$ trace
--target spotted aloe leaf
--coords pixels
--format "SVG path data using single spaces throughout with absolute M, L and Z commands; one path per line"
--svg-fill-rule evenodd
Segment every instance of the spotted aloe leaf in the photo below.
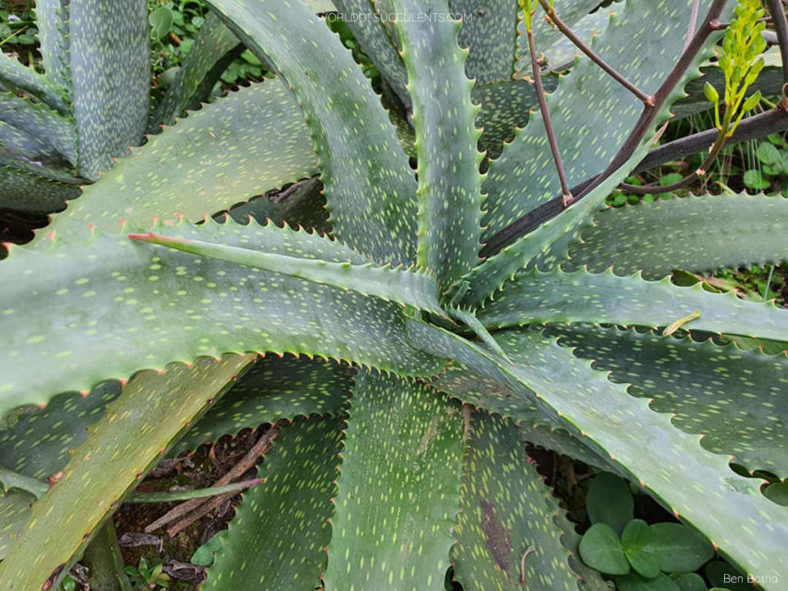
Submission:
M 788 217 L 788 199 L 777 197 L 741 195 L 701 196 L 682 199 L 676 198 L 620 208 L 610 208 L 596 215 L 593 226 L 582 233 L 582 241 L 570 247 L 569 269 L 585 266 L 596 273 L 611 267 L 619 276 L 641 270 L 645 278 L 654 279 L 666 276 L 676 269 L 698 272 L 788 261 L 788 238 L 784 230 Z
M 58 87 L 43 75 L 38 73 L 32 68 L 27 67 L 13 57 L 0 52 L 0 82 L 13 88 L 23 91 L 31 96 L 41 100 L 62 114 L 68 113 L 69 109 L 64 90 Z
M 325 548 L 331 536 L 330 516 L 333 508 L 331 500 L 336 488 L 343 421 L 340 417 L 324 419 L 313 416 L 297 419 L 291 424 L 276 427 L 281 431 L 257 472 L 266 482 L 244 494 L 242 503 L 215 553 L 215 561 L 208 570 L 207 579 L 201 588 L 207 591 L 222 591 L 226 589 L 312 589 L 318 586 L 326 563 Z
M 459 406 L 450 403 L 446 397 L 419 385 L 362 371 L 358 376 L 351 404 L 332 524 L 332 536 L 328 548 L 328 565 L 325 577 L 326 589 L 349 591 L 376 588 L 417 589 L 439 587 L 449 565 L 449 553 L 454 540 L 451 533 L 458 507 L 463 448 L 463 422 Z
M 251 361 L 238 355 L 229 355 L 219 361 L 209 358 L 201 358 L 191 368 L 173 363 L 163 374 L 151 371 L 138 374 L 126 386 L 122 395 L 109 405 L 105 416 L 89 429 L 87 441 L 75 450 L 55 485 L 34 504 L 30 520 L 0 566 L 0 587 L 15 591 L 38 591 L 48 584 L 55 588 L 79 553 L 114 511 L 124 496 L 133 489 L 190 422 L 199 417 L 232 383 L 234 379 Z M 111 472 L 112 478 L 96 477 Z M 74 525 L 63 529 L 63 521 Z
M 174 81 L 167 91 L 153 116 L 150 127 L 153 131 L 158 125 L 168 125 L 192 104 L 206 98 L 226 67 L 228 59 L 232 59 L 242 47 L 238 39 L 215 14 L 210 13 L 203 24 L 189 52 L 182 63 Z M 201 88 L 206 91 L 206 96 L 196 96 Z
M 149 112 L 150 55 L 148 43 L 149 32 L 146 0 L 127 0 L 121 4 L 108 0 L 70 0 L 68 7 L 73 106 L 73 112 L 76 119 L 79 149 L 78 166 L 81 175 L 92 180 L 98 178 L 99 172 L 109 170 L 112 165 L 112 157 L 126 154 L 129 147 L 138 145 L 146 128 Z
M 553 516 L 561 510 L 526 454 L 515 424 L 479 410 L 469 418 L 469 450 L 465 460 L 457 545 L 452 552 L 456 577 L 466 591 L 510 590 L 534 588 L 576 590 L 578 586 L 578 575 L 569 564 L 570 552 L 562 543 L 562 530 L 553 521 Z
M 32 504 L 36 498 L 33 495 L 24 491 L 15 490 L 3 492 L 0 496 L 0 559 L 4 559 L 18 535 L 18 533 L 27 523 L 29 519 Z
M 71 450 L 79 446 L 87 436 L 86 429 L 102 417 L 108 404 L 117 398 L 121 390 L 120 382 L 114 381 L 100 384 L 86 396 L 79 393 L 64 393 L 54 398 L 44 407 L 31 407 L 24 410 L 13 423 L 0 431 L 0 466 L 32 478 L 44 480 L 54 475 L 66 465 Z
M 690 339 L 661 338 L 652 334 L 587 326 L 553 327 L 550 333 L 559 337 L 559 345 L 571 347 L 575 356 L 593 360 L 593 368 L 610 372 L 610 380 L 627 384 L 630 394 L 649 399 L 654 410 L 661 413 L 672 413 L 672 423 L 685 432 L 700 434 L 703 447 L 715 453 L 733 455 L 736 462 L 751 471 L 765 470 L 783 478 L 788 477 L 788 441 L 780 420 L 788 413 L 788 400 L 782 395 L 788 382 L 788 357 L 784 354 L 768 355 L 755 351 L 742 351 L 734 345 L 720 346 L 710 341 L 696 342 Z
M 71 165 L 76 164 L 76 141 L 74 123 L 42 103 L 34 104 L 11 93 L 0 92 L 0 119 L 6 123 L 23 130 L 40 142 L 49 147 Z
M 289 85 L 304 112 L 318 156 L 322 179 L 335 235 L 357 250 L 368 254 L 379 261 L 409 264 L 415 260 L 416 182 L 394 128 L 367 80 L 349 52 L 321 19 L 299 0 L 287 0 L 276 3 L 253 0 L 242 5 L 230 0 L 211 0 L 210 4 L 221 14 L 231 28 L 260 59 L 270 63 Z M 360 218 L 366 221 L 362 224 L 355 222 Z
M 264 423 L 274 424 L 281 419 L 293 419 L 316 414 L 337 416 L 342 414 L 351 390 L 353 373 L 350 367 L 331 362 L 286 356 L 281 359 L 275 356 L 267 356 L 257 362 L 205 416 L 190 429 L 171 451 L 171 456 L 194 448 L 207 441 L 214 441 L 225 434 L 235 434 L 245 428 L 254 428 Z
M 124 227 L 131 229 L 147 228 L 154 217 L 165 223 L 176 221 L 181 217 L 194 221 L 198 221 L 233 204 L 317 172 L 315 155 L 300 113 L 289 95 L 277 80 L 268 80 L 240 90 L 201 109 L 155 136 L 150 137 L 145 145 L 132 151 L 131 156 L 119 160 L 114 169 L 102 175 L 101 182 L 85 187 L 83 196 L 71 204 L 66 213 L 55 217 L 48 229 L 64 241 L 81 240 L 89 235 L 88 226 L 114 232 Z M 38 243 L 46 243 L 45 237 L 41 236 Z
M 736 475 L 728 465 L 728 458 L 708 451 L 702 447 L 697 436 L 684 433 L 671 425 L 669 416 L 654 412 L 647 401 L 628 395 L 625 386 L 609 381 L 605 372 L 594 370 L 589 361 L 578 359 L 551 338 L 531 330 L 497 332 L 496 338 L 514 364 L 498 359 L 483 348 L 435 327 L 412 325 L 412 334 L 426 350 L 461 357 L 480 371 L 518 392 L 547 414 L 560 421 L 583 442 L 600 453 L 607 453 L 613 462 L 676 515 L 698 529 L 727 556 L 749 572 L 765 573 L 780 578 L 788 575 L 786 566 L 773 561 L 774 550 L 785 546 L 788 535 L 783 509 L 762 496 L 758 482 Z M 731 527 L 730 515 L 735 515 L 738 527 Z
M 294 237 L 293 243 L 309 241 L 313 252 L 326 252 L 326 257 L 304 257 L 269 252 L 256 248 L 254 244 L 244 245 L 231 245 L 226 243 L 224 233 L 237 233 L 237 227 L 229 221 L 214 229 L 213 234 L 202 239 L 200 232 L 186 226 L 184 235 L 177 231 L 165 235 L 153 232 L 129 235 L 132 239 L 162 246 L 175 250 L 290 276 L 317 284 L 331 286 L 369 296 L 373 296 L 444 316 L 439 304 L 437 284 L 432 276 L 422 271 L 377 266 L 355 253 L 346 253 L 350 249 L 339 247 L 333 254 L 334 240 L 310 234 L 299 234 L 272 224 L 260 228 L 260 233 L 274 235 L 273 240 L 284 243 Z
M 9 165 L 0 167 L 0 207 L 21 213 L 26 212 L 33 214 L 45 214 L 62 209 L 68 200 L 76 198 L 81 192 L 79 186 L 51 179 L 35 174 L 31 171 Z
M 473 269 L 459 282 L 455 285 L 455 290 L 462 285 L 467 286 L 467 290 L 462 299 L 463 304 L 470 307 L 482 305 L 509 281 L 514 279 L 523 268 L 550 268 L 555 266 L 557 262 L 565 260 L 571 239 L 582 225 L 600 208 L 611 191 L 627 176 L 629 168 L 639 161 L 645 153 L 645 149 L 641 148 L 621 167 L 580 201 L 573 204 L 565 211 L 509 245 Z
M 410 97 L 407 91 L 407 72 L 399 53 L 399 39 L 395 30 L 387 26 L 393 18 L 392 11 L 386 9 L 391 7 L 390 1 L 386 2 L 371 0 L 336 0 L 335 4 L 339 14 L 343 16 L 346 23 L 351 30 L 355 38 L 362 46 L 391 88 L 404 105 L 410 106 Z
M 55 85 L 68 90 L 71 85 L 69 38 L 68 22 L 69 18 L 69 0 L 39 0 L 35 3 L 36 23 L 43 65 L 46 75 Z
M 405 328 L 405 313 L 400 305 L 279 274 L 135 242 L 122 235 L 106 234 L 82 243 L 56 243 L 50 251 L 13 248 L 0 270 L 4 284 L 0 314 L 9 337 L 0 360 L 0 398 L 4 410 L 22 404 L 44 402 L 59 391 L 87 390 L 103 379 L 124 377 L 143 367 L 160 367 L 172 360 L 191 361 L 195 356 L 247 351 L 309 354 L 347 360 L 410 374 L 435 373 L 440 362 L 425 356 L 409 344 Z M 231 233 L 223 224 L 209 223 L 199 227 L 185 225 L 175 228 L 186 238 L 222 237 L 228 246 L 249 246 L 275 254 L 296 254 L 303 259 L 320 258 L 343 262 L 362 256 L 339 244 L 327 251 L 330 242 L 313 235 L 285 230 L 270 232 L 257 225 L 235 226 Z M 58 310 L 57 329 L 53 331 L 50 316 L 33 313 L 42 309 Z M 27 368 L 38 367 L 31 375 Z
M 479 313 L 479 318 L 489 329 L 543 322 L 566 323 L 576 322 L 601 323 L 655 327 L 670 327 L 675 322 L 686 319 L 685 329 L 784 340 L 788 334 L 788 311 L 779 309 L 771 302 L 750 302 L 740 299 L 732 292 L 721 294 L 708 292 L 699 284 L 688 287 L 680 287 L 672 284 L 669 278 L 654 282 L 644 280 L 638 275 L 620 277 L 611 272 L 592 274 L 584 270 L 568 273 L 560 271 L 544 272 L 534 270 L 520 275 Z
M 548 104 L 570 186 L 574 186 L 599 173 L 608 165 L 615 152 L 634 126 L 644 106 L 626 89 L 604 74 L 587 57 L 579 58 L 571 73 L 560 81 L 557 90 L 548 97 Z M 644 92 L 654 93 L 665 75 L 676 63 L 687 35 L 686 4 L 685 0 L 660 0 L 651 2 L 627 2 L 594 45 L 594 49 Z M 544 126 L 541 115 L 535 114 L 526 127 L 491 165 L 484 186 L 487 195 L 486 238 L 490 237 L 531 210 L 561 193 L 556 171 L 544 134 Z M 659 115 L 657 123 L 669 115 L 670 105 L 683 96 L 682 89 L 688 80 L 696 76 L 698 67 L 710 54 L 712 44 L 701 52 Z M 620 50 L 636 38 L 642 60 L 632 60 L 629 52 Z M 702 0 L 700 9 L 706 11 L 712 0 Z M 646 153 L 628 163 L 630 171 Z M 643 141 L 647 145 L 653 138 L 653 131 Z M 652 26 L 656 20 L 665 25 L 658 29 Z
M 448 287 L 474 266 L 478 258 L 481 212 L 481 176 L 478 172 L 481 156 L 476 149 L 479 133 L 474 127 L 475 110 L 469 97 L 473 83 L 464 76 L 465 55 L 456 45 L 460 23 L 444 18 L 418 18 L 423 15 L 449 14 L 447 0 L 433 0 L 427 3 L 410 0 L 395 0 L 394 5 L 403 20 L 398 26 L 403 48 L 403 58 L 407 68 L 416 134 L 418 159 L 419 230 L 418 263 L 421 267 L 435 270 L 440 288 Z

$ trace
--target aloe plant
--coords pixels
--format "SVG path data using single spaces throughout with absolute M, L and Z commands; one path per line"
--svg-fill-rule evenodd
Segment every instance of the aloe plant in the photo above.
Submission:
M 785 261 L 788 203 L 782 196 L 708 195 L 606 210 L 605 199 L 647 156 L 660 128 L 713 51 L 735 6 L 723 0 L 630 0 L 589 16 L 598 2 L 551 1 L 548 14 L 579 31 L 600 28 L 590 57 L 578 57 L 548 96 L 529 88 L 542 74 L 526 48 L 559 44 L 560 34 L 532 12 L 538 3 L 491 2 L 472 14 L 470 2 L 334 2 L 344 13 L 391 9 L 400 18 L 359 20 L 356 35 L 386 78 L 393 96 L 412 116 L 414 146 L 407 146 L 359 66 L 311 5 L 297 0 L 211 0 L 212 21 L 153 119 L 135 116 L 143 72 L 138 2 L 119 12 L 109 0 L 39 1 L 45 75 L 5 57 L 0 75 L 8 100 L 43 117 L 2 124 L 26 141 L 2 144 L 15 157 L 2 180 L 5 189 L 23 186 L 13 197 L 22 210 L 47 178 L 48 162 L 29 177 L 30 149 L 59 154 L 52 170 L 93 183 L 26 246 L 12 245 L 0 265 L 3 344 L 0 360 L 2 523 L 0 588 L 18 591 L 56 588 L 74 563 L 111 529 L 111 516 L 160 458 L 269 422 L 271 447 L 257 471 L 265 483 L 248 489 L 227 532 L 214 541 L 204 589 L 399 589 L 441 588 L 449 571 L 465 590 L 603 588 L 603 579 L 576 559 L 578 536 L 525 454 L 524 439 L 626 477 L 707 539 L 720 554 L 771 589 L 787 579 L 788 514 L 741 471 L 786 478 L 786 357 L 744 347 L 753 342 L 786 349 L 788 314 L 770 302 L 756 303 L 670 282 L 671 270 L 701 271 Z M 273 76 L 171 122 L 240 40 L 270 68 Z M 319 174 L 326 205 L 302 209 L 251 197 Z M 541 108 L 516 132 L 509 96 Z M 161 123 L 164 129 L 110 167 L 111 159 Z M 484 141 L 479 116 L 503 123 Z M 737 131 L 758 129 L 764 118 L 743 121 Z M 600 59 L 628 85 L 600 70 Z M 415 146 L 417 171 L 405 153 Z

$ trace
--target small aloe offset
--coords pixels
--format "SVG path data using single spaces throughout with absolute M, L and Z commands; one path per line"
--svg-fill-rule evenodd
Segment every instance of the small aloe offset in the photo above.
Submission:
M 0 269 L 0 414 L 0 588 L 16 591 L 56 590 L 78 561 L 104 576 L 110 591 L 123 590 L 129 574 L 144 585 L 160 579 L 161 565 L 116 568 L 95 558 L 116 545 L 112 516 L 160 460 L 263 424 L 262 461 L 226 531 L 212 538 L 193 558 L 208 565 L 202 589 L 364 590 L 375 589 L 553 590 L 606 589 L 610 577 L 620 589 L 694 589 L 706 585 L 693 571 L 735 567 L 775 590 L 788 578 L 788 519 L 784 499 L 788 373 L 788 313 L 771 302 L 753 302 L 674 282 L 674 269 L 695 273 L 788 261 L 785 196 L 705 195 L 606 209 L 604 202 L 652 150 L 662 127 L 722 41 L 722 86 L 706 85 L 707 108 L 720 119 L 722 141 L 734 141 L 762 66 L 761 10 L 747 0 L 627 0 L 599 9 L 596 1 L 387 1 L 209 0 L 211 13 L 172 87 L 158 105 L 149 105 L 148 25 L 143 0 L 116 5 L 108 0 L 41 0 L 36 3 L 44 74 L 2 55 L 0 72 L 0 207 L 26 215 L 55 214 L 29 245 L 8 244 Z M 599 469 L 587 496 L 591 528 L 581 538 L 533 465 L 524 440 L 568 455 Z M 270 73 L 265 79 L 184 114 L 202 101 L 241 44 L 253 52 Z M 384 80 L 380 96 L 326 21 L 341 13 L 348 24 Z M 682 523 L 646 524 L 631 512 L 632 489 L 651 496 Z M 215 493 L 248 486 L 219 480 Z M 619 498 L 619 512 L 607 511 L 603 497 Z

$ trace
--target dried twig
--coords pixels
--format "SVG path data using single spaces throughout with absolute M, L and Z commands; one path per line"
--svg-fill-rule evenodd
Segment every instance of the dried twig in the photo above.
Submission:
M 260 456 L 267 452 L 279 432 L 277 427 L 273 427 L 265 433 L 243 458 L 224 475 L 214 483 L 212 487 L 218 487 L 226 485 L 239 478 L 257 463 Z M 163 516 L 146 527 L 144 532 L 149 533 L 158 529 L 169 523 L 194 511 L 203 504 L 212 503 L 213 499 L 207 501 L 203 499 L 192 499 L 177 506 Z M 213 498 L 222 499 L 227 495 Z M 226 493 L 232 496 L 238 493 Z

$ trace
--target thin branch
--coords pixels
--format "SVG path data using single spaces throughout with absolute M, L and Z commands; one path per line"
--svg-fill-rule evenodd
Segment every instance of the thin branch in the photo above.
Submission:
M 700 0 L 693 0 L 693 4 L 691 10 L 690 21 L 689 25 L 686 40 L 682 51 L 686 51 L 695 33 L 699 16 L 700 4 Z
M 709 36 L 713 33 L 725 6 L 727 0 L 714 0 L 702 24 L 689 45 L 665 80 L 655 96 L 655 108 L 645 108 L 629 137 L 624 142 L 608 167 L 600 174 L 585 181 L 573 189 L 572 194 L 576 195 L 575 200 L 583 198 L 623 165 L 632 155 L 653 125 L 657 115 L 703 47 Z M 554 199 L 531 211 L 497 233 L 486 243 L 480 254 L 483 257 L 489 257 L 538 226 L 561 213 L 562 209 L 562 199 Z
M 709 152 L 709 155 L 706 159 L 696 171 L 677 182 L 672 184 L 663 186 L 653 184 L 644 186 L 640 186 L 623 183 L 619 185 L 620 188 L 631 193 L 641 195 L 665 193 L 673 192 L 689 185 L 705 175 L 721 151 L 725 144 L 727 139 L 725 133 L 718 133 L 717 139 Z
M 538 61 L 532 28 L 527 28 L 527 34 L 533 74 L 536 95 L 543 120 L 545 129 L 561 186 L 562 192 L 562 202 L 564 209 L 575 200 L 569 187 L 563 165 L 547 103 L 541 75 L 541 68 Z
M 643 92 L 616 70 L 579 38 L 574 33 L 567 24 L 559 18 L 548 0 L 538 0 L 548 17 L 556 26 L 569 40 L 598 66 L 620 84 L 629 91 L 648 107 L 654 107 L 654 97 Z
M 788 20 L 781 0 L 767 0 L 766 2 L 773 21 L 777 35 L 782 59 L 784 84 L 788 86 Z M 786 95 L 786 87 L 784 86 L 783 94 Z M 788 103 L 788 98 L 782 102 Z
M 561 196 L 557 196 L 517 220 L 493 236 L 479 253 L 483 259 L 491 256 L 562 212 Z M 713 143 L 719 132 L 716 128 L 686 137 L 663 145 L 649 153 L 631 174 L 637 174 L 702 151 Z M 788 112 L 778 108 L 742 120 L 735 132 L 727 141 L 729 145 L 764 137 L 770 134 L 788 130 Z M 599 179 L 599 174 L 586 180 L 572 188 L 573 194 L 579 194 Z
M 671 95 L 705 44 L 710 35 L 715 31 L 714 26 L 718 22 L 727 0 L 714 0 L 701 26 L 684 52 L 655 95 L 655 109 L 646 108 L 627 139 L 609 165 L 596 180 L 589 185 L 577 199 L 581 198 L 588 194 L 622 166 L 630 158 L 654 124 L 656 118 L 662 107 Z

